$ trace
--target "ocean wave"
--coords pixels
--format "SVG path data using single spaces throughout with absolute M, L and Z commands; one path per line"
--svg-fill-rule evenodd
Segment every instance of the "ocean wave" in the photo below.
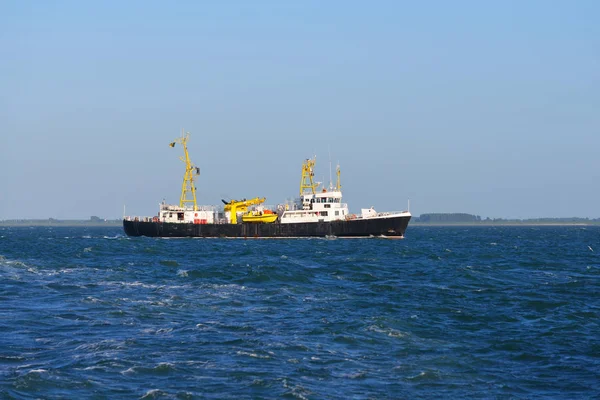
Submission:
M 259 398 L 469 398 L 473 397 L 580 398 L 600 390 L 596 372 L 600 370 L 596 330 L 600 309 L 594 301 L 600 291 L 599 228 L 590 227 L 584 231 L 562 227 L 534 230 L 518 228 L 471 229 L 415 227 L 404 241 L 285 240 L 274 241 L 111 239 L 123 233 L 120 229 L 26 229 L 13 231 L 0 241 L 0 303 L 6 315 L 0 324 L 0 397 L 31 398 L 85 398 L 96 392 L 108 398 L 215 398 L 248 396 Z

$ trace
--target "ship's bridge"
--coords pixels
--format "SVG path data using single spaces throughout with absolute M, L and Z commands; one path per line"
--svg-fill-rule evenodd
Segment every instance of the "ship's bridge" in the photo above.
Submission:
M 342 208 L 342 195 L 340 191 L 328 191 L 326 192 L 321 192 L 313 194 L 307 194 L 303 195 L 302 199 L 302 203 L 303 209 L 323 210 L 331 208 Z

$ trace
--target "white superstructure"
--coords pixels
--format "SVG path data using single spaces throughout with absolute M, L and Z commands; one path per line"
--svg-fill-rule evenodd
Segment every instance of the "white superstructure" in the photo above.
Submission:
M 170 205 L 163 202 L 160 206 L 159 214 L 157 218 L 157 222 L 184 223 L 205 224 L 211 224 L 215 223 L 216 215 L 217 212 L 215 207 L 211 206 L 196 206 L 195 209 L 191 207 L 182 207 L 174 205 Z
M 410 216 L 409 211 L 393 212 L 377 212 L 373 207 L 369 208 L 362 208 L 360 214 L 350 214 L 347 204 L 342 202 L 342 193 L 338 190 L 331 190 L 313 194 L 310 193 L 302 195 L 298 204 L 286 205 L 281 205 L 277 208 L 280 210 L 280 223 L 330 222 L 338 220 L 357 220 L 391 218 Z
M 342 194 L 340 190 L 324 191 L 323 192 L 303 194 L 300 198 L 300 203 L 298 209 L 288 209 L 283 211 L 279 222 L 283 223 L 318 222 L 327 222 L 346 219 L 349 215 L 348 207 L 346 203 L 342 203 Z

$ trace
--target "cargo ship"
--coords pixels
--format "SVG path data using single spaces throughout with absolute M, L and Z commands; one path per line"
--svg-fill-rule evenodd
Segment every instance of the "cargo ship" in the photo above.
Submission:
M 314 170 L 317 157 L 303 161 L 299 197 L 293 201 L 289 201 L 271 208 L 265 206 L 265 197 L 224 201 L 223 207 L 197 205 L 195 181 L 201 170 L 190 161 L 187 145 L 190 134 L 183 135 L 170 143 L 170 147 L 174 147 L 178 144 L 182 145 L 184 156 L 180 158 L 186 165 L 179 205 L 172 205 L 163 201 L 159 206 L 158 215 L 150 217 L 123 216 L 123 228 L 127 236 L 167 237 L 232 238 L 304 238 L 308 237 L 347 238 L 373 237 L 392 238 L 403 238 L 411 216 L 410 211 L 390 212 L 378 212 L 371 208 L 362 209 L 359 214 L 350 213 L 348 205 L 342 202 L 342 195 L 340 179 L 340 167 L 336 168 L 336 184 L 331 183 L 327 188 L 320 183 L 314 181 Z

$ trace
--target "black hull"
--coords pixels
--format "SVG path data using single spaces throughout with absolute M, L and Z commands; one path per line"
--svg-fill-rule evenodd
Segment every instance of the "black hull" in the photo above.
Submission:
M 151 222 L 123 220 L 124 231 L 129 236 L 166 237 L 217 237 L 240 238 L 275 238 L 298 237 L 324 237 L 328 236 L 343 237 L 368 237 L 372 236 L 403 237 L 411 216 L 398 216 L 385 218 L 357 219 L 353 220 L 315 223 L 252 223 L 230 224 L 203 224 Z

